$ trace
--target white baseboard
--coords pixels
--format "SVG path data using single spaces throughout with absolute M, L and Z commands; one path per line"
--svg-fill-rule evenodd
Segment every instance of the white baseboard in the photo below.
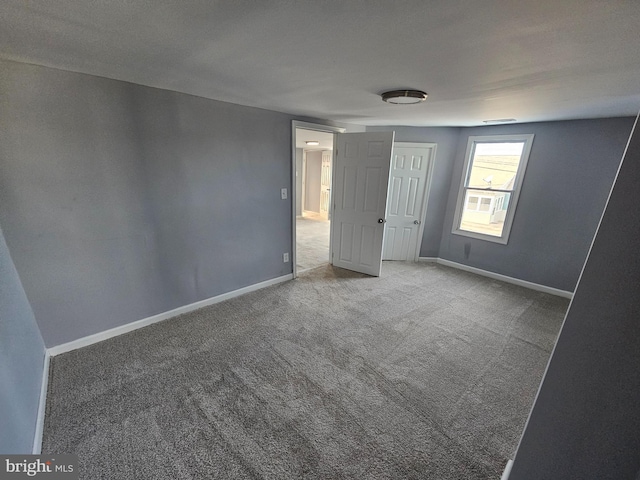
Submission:
M 211 305 L 251 292 L 293 279 L 293 274 L 288 274 L 283 276 L 258 283 L 229 292 L 184 306 L 156 315 L 91 335 L 66 343 L 49 348 L 48 352 L 50 356 L 54 356 L 69 352 L 86 346 L 94 344 L 113 337 L 118 336 L 161 321 Z
M 49 372 L 50 356 L 49 352 L 45 350 L 41 388 L 36 423 L 32 452 L 35 456 L 41 453 L 44 424 L 48 386 Z
M 439 258 L 438 257 L 437 263 L 442 265 L 466 271 L 494 279 L 542 292 L 570 299 L 573 297 L 573 292 L 566 291 L 546 286 L 496 273 L 469 266 L 455 262 Z
M 418 262 L 432 263 L 436 263 L 438 261 L 438 257 L 418 257 Z
M 510 475 L 511 469 L 513 464 L 513 460 L 509 459 L 506 465 L 502 475 L 501 478 L 501 480 L 508 480 Z

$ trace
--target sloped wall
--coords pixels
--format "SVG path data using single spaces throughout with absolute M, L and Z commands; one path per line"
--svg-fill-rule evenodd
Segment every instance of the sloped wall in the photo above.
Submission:
M 40 395 L 45 349 L 35 318 L 10 255 L 1 228 L 0 231 L 0 408 L 0 454 L 28 454 L 32 452 Z
M 639 313 L 640 309 L 640 257 L 637 252 L 640 235 L 640 211 L 637 207 L 640 197 L 638 186 L 640 182 L 640 132 L 637 125 L 630 143 L 586 263 L 515 458 L 509 480 L 569 479 L 594 480 L 635 479 L 640 473 L 640 349 Z

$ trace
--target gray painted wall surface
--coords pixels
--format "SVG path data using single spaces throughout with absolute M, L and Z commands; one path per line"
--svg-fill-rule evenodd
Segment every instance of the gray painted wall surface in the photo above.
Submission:
M 640 212 L 638 208 L 640 177 L 640 132 L 637 126 L 580 280 L 515 458 L 509 480 L 571 479 L 592 480 L 617 480 L 637 478 L 640 467 L 640 340 L 639 316 L 640 308 L 640 257 L 637 252 L 640 235 Z
M 291 263 L 282 263 L 282 252 L 291 252 L 291 201 L 280 200 L 280 188 L 291 187 L 291 116 L 85 75 L 4 61 L 0 63 L 0 89 L 4 93 L 0 119 L 0 223 L 47 346 L 53 346 L 291 272 Z
M 446 211 L 452 172 L 459 136 L 460 128 L 446 127 L 439 128 L 405 127 L 367 127 L 367 131 L 395 131 L 395 142 L 437 143 L 435 161 L 432 172 L 432 179 L 430 187 L 423 235 L 420 252 L 420 256 L 427 257 L 438 257 L 442 235 L 442 228 Z
M 616 118 L 470 128 L 461 129 L 457 148 L 439 254 L 442 258 L 524 280 L 568 291 L 573 291 L 602 212 L 633 123 L 633 118 Z M 468 138 L 472 135 L 516 134 L 532 132 L 535 136 L 508 245 L 504 245 L 452 234 L 451 230 Z M 465 245 L 469 250 L 469 256 L 465 256 Z
M 34 438 L 43 371 L 45 347 L 33 313 L 10 255 L 1 229 L 0 232 L 0 451 L 3 455 L 16 453 L 25 454 L 31 453 Z
M 0 65 L 0 87 L 4 93 L 0 119 L 0 223 L 47 346 L 52 346 L 291 272 L 291 265 L 282 263 L 282 252 L 291 251 L 291 201 L 280 201 L 279 188 L 293 186 L 291 175 L 291 116 L 101 78 L 4 61 Z M 421 256 L 438 256 L 511 276 L 572 291 L 633 119 L 609 119 L 466 129 L 453 128 L 369 127 L 367 131 L 395 130 L 397 141 L 434 143 L 438 145 L 421 250 Z M 536 135 L 511 240 L 507 247 L 449 234 L 468 134 L 514 133 L 522 131 Z M 464 243 L 472 245 L 469 258 L 464 257 Z M 350 131 L 363 130 L 356 126 L 348 126 Z
M 319 213 L 320 211 L 321 174 L 322 164 L 322 151 L 308 151 L 306 154 L 306 162 L 305 203 L 304 208 L 305 210 Z

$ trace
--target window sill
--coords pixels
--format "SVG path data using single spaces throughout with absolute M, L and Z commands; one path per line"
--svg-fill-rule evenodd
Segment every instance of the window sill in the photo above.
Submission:
M 490 242 L 505 245 L 508 243 L 508 238 L 493 236 L 474 232 L 463 230 L 457 229 L 452 230 L 452 234 L 472 238 L 479 240 L 489 241 Z

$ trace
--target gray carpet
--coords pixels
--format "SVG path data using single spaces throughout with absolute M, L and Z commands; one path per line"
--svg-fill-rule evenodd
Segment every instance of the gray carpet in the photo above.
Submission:
M 326 266 L 311 270 L 296 280 L 255 292 L 52 359 L 44 436 L 43 453 L 78 453 L 82 478 L 87 479 L 471 479 L 499 479 L 507 459 L 512 456 L 568 304 L 566 300 L 432 264 L 385 263 L 382 278 L 373 278 Z
M 297 267 L 299 272 L 322 265 L 329 264 L 330 230 L 330 222 L 316 218 L 308 218 L 298 217 L 296 220 L 296 229 Z

